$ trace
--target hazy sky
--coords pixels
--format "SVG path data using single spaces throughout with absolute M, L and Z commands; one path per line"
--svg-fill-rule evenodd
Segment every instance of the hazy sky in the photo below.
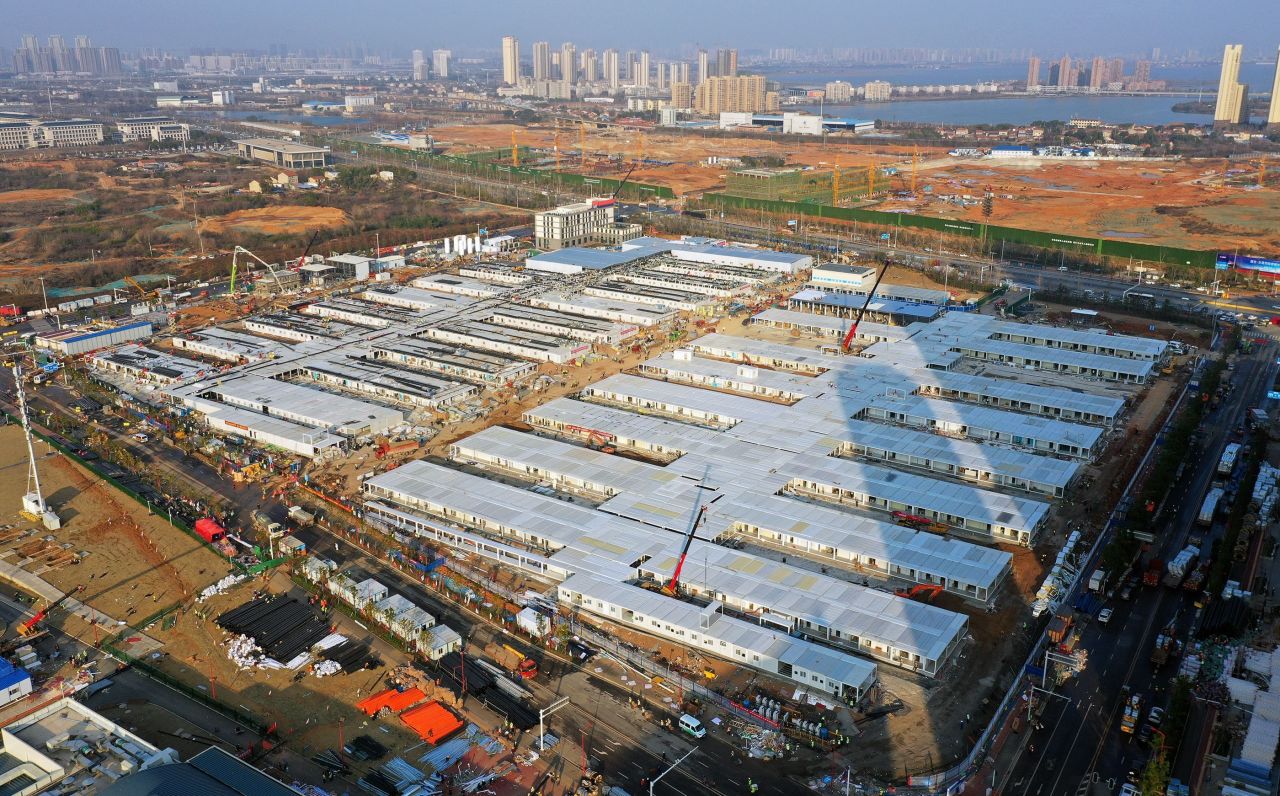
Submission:
M 1001 49 L 1033 48 L 1046 54 L 1068 51 L 1079 54 L 1140 52 L 1157 45 L 1167 52 L 1193 48 L 1217 54 L 1226 42 L 1244 42 L 1248 50 L 1273 52 L 1280 39 L 1280 3 L 1276 0 L 1228 0 L 1222 4 L 1191 0 L 967 0 L 919 0 L 912 4 L 862 0 L 634 0 L 630 2 L 567 0 L 188 0 L 3 0 L 0 4 L 2 45 L 14 47 L 20 33 L 88 34 L 98 43 L 123 47 L 160 46 L 183 51 L 190 47 L 261 48 L 272 45 L 329 47 L 361 43 L 376 51 L 401 52 L 414 47 L 497 48 L 501 36 L 511 32 L 524 42 L 573 40 L 581 46 L 679 50 L 682 45 L 764 47 L 989 47 Z

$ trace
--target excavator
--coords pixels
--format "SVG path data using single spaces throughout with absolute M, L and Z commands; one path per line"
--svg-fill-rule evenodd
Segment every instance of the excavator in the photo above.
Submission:
M 935 584 L 918 584 L 908 589 L 895 589 L 895 595 L 907 599 L 928 603 L 932 603 L 943 590 L 942 586 Z
M 122 278 L 124 282 L 138 291 L 140 298 L 144 300 L 151 298 L 157 291 L 149 291 L 146 289 L 132 277 L 127 275 Z
M 0 645 L 0 654 L 5 654 L 20 644 L 32 640 L 40 635 L 45 631 L 41 623 L 52 611 L 60 606 L 66 601 L 84 590 L 85 586 L 81 584 L 38 611 L 32 616 L 24 621 L 14 623 L 12 627 L 16 637 Z

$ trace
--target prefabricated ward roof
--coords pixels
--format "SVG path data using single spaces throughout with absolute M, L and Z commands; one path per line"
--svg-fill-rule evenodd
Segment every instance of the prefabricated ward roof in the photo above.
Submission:
M 787 496 L 743 491 L 716 505 L 716 517 L 796 537 L 882 561 L 904 570 L 914 569 L 960 582 L 991 588 L 1011 565 L 1012 555 L 1006 552 L 939 535 L 915 530 L 865 515 L 795 499 Z
M 719 613 L 707 627 L 703 627 L 704 608 L 630 585 L 612 582 L 586 574 L 577 574 L 562 583 L 564 589 L 616 606 L 624 606 L 649 619 L 680 628 L 687 633 L 697 633 L 793 666 L 836 682 L 852 685 L 864 690 L 874 684 L 876 671 L 875 665 L 842 652 L 789 636 L 776 630 Z M 690 644 L 695 648 L 702 645 Z
M 1000 334 L 1025 337 L 1029 340 L 1042 340 L 1072 345 L 1105 347 L 1149 357 L 1156 358 L 1162 355 L 1168 344 L 1164 340 L 1126 335 L 1109 334 L 1102 330 L 1083 330 L 998 320 L 991 323 L 990 330 L 992 335 Z
M 754 417 L 764 417 L 782 410 L 783 406 L 740 396 L 717 393 L 687 385 L 662 382 L 624 374 L 617 374 L 587 386 L 583 393 L 607 398 L 610 393 L 618 396 L 634 398 L 634 405 L 642 408 L 646 402 L 662 406 L 664 411 L 669 411 L 673 408 L 684 408 L 713 415 L 736 423 Z M 700 422 L 691 417 L 692 422 Z
M 620 299 L 608 298 L 578 294 L 547 293 L 530 297 L 528 302 L 534 306 L 543 306 L 560 305 L 560 309 L 567 308 L 571 311 L 590 316 L 608 318 L 620 315 L 637 316 L 647 325 L 659 323 L 670 318 L 676 313 L 672 310 L 655 305 L 627 301 Z
M 788 372 L 771 370 L 718 360 L 695 357 L 687 359 L 677 359 L 672 351 L 643 362 L 641 368 L 689 381 L 693 377 L 707 380 L 709 386 L 730 389 L 729 383 L 753 385 L 797 397 L 818 394 L 830 388 L 823 382 Z M 747 376 L 740 372 L 740 368 L 748 369 Z
M 852 318 L 816 314 L 770 307 L 753 316 L 753 320 L 829 331 L 841 336 L 847 332 L 853 322 Z M 856 337 L 861 339 L 876 338 L 886 341 L 899 342 L 909 340 L 916 331 L 911 327 L 892 326 L 870 321 L 862 321 L 858 326 Z M 871 309 L 876 312 L 883 311 Z
M 708 539 L 719 535 L 731 522 L 742 521 L 805 537 L 799 530 L 811 524 L 818 525 L 825 541 L 841 538 L 839 547 L 910 568 L 923 569 L 988 588 L 998 576 L 1006 554 L 967 551 L 968 543 L 941 544 L 943 537 L 933 536 L 940 543 L 917 543 L 914 549 L 902 543 L 917 532 L 866 517 L 777 496 L 747 479 L 736 480 L 713 491 L 700 490 L 689 472 L 698 466 L 686 467 L 682 476 L 666 468 L 512 430 L 495 427 L 455 443 L 456 457 L 466 462 L 479 453 L 481 459 L 498 459 L 519 473 L 535 467 L 539 478 L 565 477 L 605 494 L 623 494 L 600 507 L 604 511 L 644 521 L 661 512 L 656 524 L 683 531 L 690 516 L 704 504 L 709 508 L 704 522 Z M 696 444 L 690 447 L 721 450 L 726 457 L 760 458 L 760 451 L 752 452 L 749 444 L 728 438 L 727 434 L 691 428 L 694 437 L 716 437 L 726 445 Z M 957 558 L 980 561 L 992 571 L 979 572 L 970 566 L 946 566 L 936 555 L 944 548 Z M 774 489 L 785 481 L 789 466 L 781 459 L 776 466 L 782 478 L 773 484 Z M 569 411 L 573 401 L 552 402 Z M 930 558 L 917 554 L 921 549 L 929 549 Z M 855 533 L 854 526 L 870 532 Z M 568 411 L 570 419 L 581 420 Z
M 656 566 L 655 560 L 670 561 L 669 573 L 683 545 L 683 534 L 648 527 L 632 521 L 417 459 L 366 481 L 366 491 L 376 495 L 383 489 L 408 498 L 403 504 L 414 508 L 414 500 L 452 507 L 461 515 L 478 515 L 496 523 L 573 549 L 579 556 L 552 556 L 563 563 L 595 555 L 613 562 L 615 572 L 625 567 L 633 573 L 635 563 L 648 558 L 647 567 Z M 749 600 L 772 584 L 785 584 L 766 596 L 800 615 L 832 617 L 844 631 L 863 637 L 880 639 L 881 631 L 892 635 L 883 639 L 925 656 L 938 658 L 963 630 L 965 619 L 960 614 L 900 599 L 889 594 L 697 540 L 689 556 L 701 562 L 705 557 L 708 566 L 685 569 L 714 590 Z M 914 633 L 904 622 L 921 625 Z
M 866 406 L 936 421 L 940 424 L 958 425 L 995 431 L 1031 440 L 1043 440 L 1073 445 L 1091 451 L 1105 433 L 1101 428 L 977 405 L 911 395 L 896 396 L 879 395 L 866 397 Z
M 793 478 L 836 487 L 846 492 L 877 497 L 890 502 L 1022 531 L 1036 528 L 1046 517 L 1049 507 L 1047 502 L 1006 495 L 958 483 L 948 482 L 862 462 L 829 457 L 799 455 L 787 462 L 786 474 Z
M 541 254 L 525 259 L 525 266 L 536 269 L 543 264 L 562 265 L 580 268 L 586 270 L 602 270 L 636 261 L 654 253 L 646 250 L 624 252 L 601 249 L 571 247 L 555 251 Z
M 526 361 L 500 353 L 460 347 L 456 344 L 416 337 L 400 336 L 378 341 L 370 346 L 373 350 L 440 362 L 442 366 L 449 366 L 496 375 L 512 369 L 523 369 L 530 366 Z
M 366 300 L 385 305 L 398 303 L 407 304 L 423 309 L 446 308 L 462 309 L 474 303 L 474 299 L 470 297 L 427 290 L 416 287 L 403 287 L 396 289 L 378 286 L 365 290 L 361 296 Z
M 951 342 L 952 349 L 959 351 L 974 351 L 1005 357 L 1052 363 L 1070 367 L 1138 377 L 1150 376 L 1157 364 L 1151 360 L 1133 359 L 1037 345 L 1011 342 L 1000 340 L 968 338 Z
M 220 396 L 223 401 L 236 401 L 293 415 L 300 421 L 322 427 L 341 427 L 375 421 L 394 423 L 402 421 L 404 416 L 400 411 L 368 402 L 281 381 L 250 375 L 242 375 L 220 379 L 217 383 L 201 385 L 200 392 L 211 392 Z
M 846 357 L 822 353 L 816 350 L 802 348 L 760 340 L 727 335 L 720 333 L 712 333 L 691 341 L 689 345 L 696 351 L 715 356 L 729 356 L 745 359 L 749 365 L 757 361 L 777 361 L 809 369 L 821 369 L 828 370 L 839 366 L 846 361 Z
M 1065 388 L 1031 384 L 1000 378 L 926 369 L 909 370 L 910 377 L 922 384 L 934 385 L 942 389 L 978 394 L 994 399 L 1057 408 L 1112 419 L 1124 408 L 1125 400 L 1121 397 Z
M 806 288 L 792 295 L 789 301 L 813 303 L 842 310 L 859 311 L 866 304 L 867 312 L 896 315 L 927 321 L 937 317 L 940 311 L 936 304 L 928 303 L 924 304 L 886 298 L 874 298 L 867 304 L 865 296 L 846 293 L 835 293 L 813 288 Z

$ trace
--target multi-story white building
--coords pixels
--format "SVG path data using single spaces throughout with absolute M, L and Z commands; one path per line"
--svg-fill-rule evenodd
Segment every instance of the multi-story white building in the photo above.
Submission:
M 435 74 L 438 79 L 447 79 L 450 75 L 450 63 L 452 56 L 452 51 L 447 49 L 435 49 L 432 54 L 432 68 Z
M 835 103 L 848 102 L 854 97 L 854 87 L 849 83 L 845 81 L 834 81 L 825 84 L 825 97 L 826 101 Z
M 520 83 L 520 49 L 518 39 L 513 36 L 505 36 L 502 40 L 502 50 L 503 82 L 508 85 L 514 86 Z
M 541 249 L 550 250 L 586 245 L 595 241 L 601 231 L 614 225 L 614 200 L 603 198 L 595 198 L 586 201 L 563 206 L 535 214 L 534 223 L 536 246 Z
M 144 141 L 190 141 L 189 126 L 166 116 L 129 117 L 118 122 L 117 126 L 123 142 Z
M 0 121 L 0 150 L 16 150 L 34 148 L 35 144 L 34 132 L 35 126 L 30 123 L 22 121 Z
M 886 101 L 890 100 L 892 91 L 892 85 L 886 81 L 870 81 L 864 85 L 864 98 L 868 101 Z
M 376 95 L 345 95 L 345 104 L 348 109 L 363 108 L 373 107 L 376 103 L 377 99 Z
M 85 119 L 72 119 L 41 122 L 35 129 L 34 134 L 37 147 L 68 147 L 101 144 L 105 139 L 104 124 Z

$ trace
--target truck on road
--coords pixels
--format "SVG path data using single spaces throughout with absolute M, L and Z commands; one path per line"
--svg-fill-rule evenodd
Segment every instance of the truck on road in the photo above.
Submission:
M 1141 719 L 1142 713 L 1142 694 L 1133 694 L 1126 703 L 1121 722 L 1121 732 L 1132 735 L 1135 731 L 1137 725 Z
M 1173 558 L 1167 565 L 1167 573 L 1164 579 L 1165 585 L 1174 588 L 1180 587 L 1199 561 L 1199 548 L 1193 545 L 1188 545 Z
M 1153 587 L 1158 585 L 1162 574 L 1164 570 L 1164 563 L 1160 558 L 1154 557 L 1149 561 L 1143 575 L 1143 586 Z
M 1232 442 L 1226 445 L 1217 467 L 1217 472 L 1221 475 L 1229 475 L 1233 472 L 1241 448 L 1240 444 Z
M 1197 518 L 1198 523 L 1206 525 L 1211 525 L 1218 510 L 1219 504 L 1224 494 L 1223 488 L 1219 487 L 1213 487 L 1206 495 L 1203 503 Z
M 301 526 L 308 526 L 314 523 L 315 517 L 312 513 L 308 512 L 301 506 L 289 506 L 288 513 L 288 518 Z
M 283 526 L 279 523 L 272 520 L 271 517 L 261 510 L 253 510 L 251 517 L 254 527 L 270 535 L 274 535 L 283 531 Z
M 1103 569 L 1099 568 L 1094 571 L 1091 576 L 1088 585 L 1089 590 L 1093 592 L 1101 592 L 1105 588 L 1107 580 L 1107 572 Z

